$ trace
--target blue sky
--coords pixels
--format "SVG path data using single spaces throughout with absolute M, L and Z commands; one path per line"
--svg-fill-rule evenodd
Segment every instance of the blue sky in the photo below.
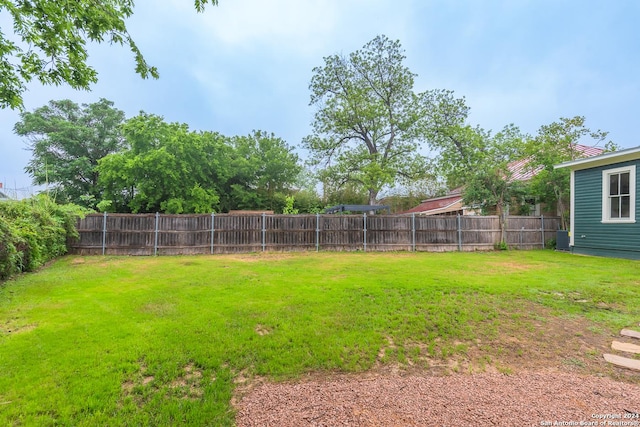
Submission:
M 30 111 L 54 99 L 70 99 L 78 103 L 90 103 L 107 97 L 130 118 L 142 110 L 164 116 L 167 121 L 187 123 L 193 130 L 212 130 L 228 135 L 245 135 L 256 129 L 272 132 L 294 147 L 309 133 L 314 111 L 309 102 L 312 69 L 323 64 L 323 57 L 338 53 L 349 54 L 380 34 L 400 40 L 407 57 L 405 64 L 417 75 L 415 90 L 447 89 L 464 98 L 471 109 L 470 124 L 497 131 L 511 122 L 532 135 L 539 127 L 565 117 L 586 116 L 588 127 L 608 131 L 611 139 L 623 148 L 639 146 L 637 120 L 640 115 L 640 11 L 639 1 L 483 0 L 220 0 L 217 7 L 209 6 L 204 14 L 196 13 L 191 0 L 137 0 L 134 16 L 128 21 L 129 30 L 149 62 L 159 68 L 160 80 L 142 80 L 134 71 L 133 57 L 124 46 L 91 45 L 89 62 L 98 70 L 100 81 L 88 92 L 30 84 L 24 106 Z M 30 188 L 30 178 L 22 171 L 30 158 L 25 141 L 12 132 L 19 113 L 8 110 L 0 111 L 0 181 L 10 188 Z M 11 22 L 0 14 L 0 24 L 4 30 Z

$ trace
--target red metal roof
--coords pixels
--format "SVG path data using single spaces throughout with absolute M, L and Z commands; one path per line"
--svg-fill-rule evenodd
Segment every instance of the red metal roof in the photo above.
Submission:
M 406 214 L 413 213 L 420 213 L 439 209 L 443 209 L 462 201 L 462 197 L 459 192 L 458 194 L 452 194 L 445 196 L 437 198 L 429 199 L 425 200 L 419 205 L 402 213 Z
M 424 213 L 436 210 L 442 210 L 446 213 L 446 208 L 462 202 L 462 193 L 463 187 L 459 187 L 451 190 L 449 194 L 445 196 L 423 200 L 418 206 L 401 213 Z M 527 181 L 536 175 L 542 168 L 541 166 L 532 169 L 528 167 L 531 158 L 526 158 L 511 163 L 507 166 L 512 175 L 511 180 Z M 600 155 L 605 151 L 601 148 L 575 144 L 575 148 L 578 153 L 577 157 L 590 157 Z
M 511 174 L 511 179 L 517 181 L 526 181 L 532 178 L 542 170 L 542 166 L 534 168 L 528 167 L 531 158 L 526 158 L 511 163 L 507 166 Z M 601 154 L 605 151 L 602 148 L 577 144 L 573 144 L 576 152 L 576 158 L 583 158 L 596 156 Z

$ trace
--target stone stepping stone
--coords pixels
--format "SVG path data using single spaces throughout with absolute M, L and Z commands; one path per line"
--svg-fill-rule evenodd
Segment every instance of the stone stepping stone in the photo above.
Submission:
M 608 362 L 618 366 L 626 368 L 640 371 L 640 360 L 631 359 L 624 357 L 619 356 L 610 354 L 604 354 L 604 359 Z
M 614 350 L 638 354 L 640 354 L 640 346 L 638 345 L 627 343 L 619 342 L 617 341 L 613 341 L 611 347 Z
M 633 338 L 640 339 L 640 332 L 639 332 L 632 330 L 627 329 L 623 329 L 622 331 L 621 329 L 620 335 L 625 336 L 631 337 Z

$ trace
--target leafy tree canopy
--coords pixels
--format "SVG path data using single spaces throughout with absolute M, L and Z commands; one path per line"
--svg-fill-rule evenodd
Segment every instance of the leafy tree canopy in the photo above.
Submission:
M 233 172 L 226 186 L 227 190 L 223 208 L 228 209 L 267 209 L 281 212 L 286 202 L 286 194 L 290 188 L 296 181 L 301 170 L 298 157 L 283 139 L 262 131 L 255 131 L 247 136 L 232 137 L 230 143 L 233 150 L 231 168 Z
M 458 177 L 464 179 L 464 185 L 463 198 L 466 205 L 479 207 L 483 213 L 487 213 L 495 207 L 498 216 L 507 211 L 507 206 L 514 202 L 520 202 L 526 192 L 526 183 L 514 178 L 510 165 L 517 160 L 521 160 L 524 156 L 526 144 L 529 137 L 525 135 L 514 125 L 508 125 L 494 135 L 479 128 L 475 129 L 477 137 L 472 139 L 472 143 L 467 147 L 471 162 L 468 169 L 460 170 Z
M 207 213 L 218 209 L 221 191 L 220 186 L 231 176 L 230 161 L 231 151 L 223 136 L 212 132 L 192 132 L 186 124 L 167 123 L 159 116 L 143 113 L 128 120 L 122 127 L 129 148 L 107 156 L 99 161 L 100 183 L 104 190 L 104 200 L 110 201 L 100 205 L 119 212 Z
M 38 108 L 32 112 L 23 112 L 14 128 L 17 134 L 27 138 L 29 148 L 32 152 L 32 158 L 25 170 L 33 179 L 34 185 L 52 184 L 57 199 L 90 208 L 95 208 L 95 203 L 101 199 L 97 168 L 98 160 L 107 155 L 118 151 L 124 147 L 124 139 L 119 128 L 125 117 L 123 112 L 115 108 L 112 102 L 101 98 L 97 103 L 79 105 L 69 100 L 50 101 L 48 105 Z
M 368 202 L 374 204 L 380 190 L 401 180 L 411 180 L 421 177 L 425 171 L 425 159 L 417 152 L 425 130 L 425 111 L 431 107 L 425 101 L 425 96 L 414 92 L 414 75 L 403 63 L 405 57 L 399 41 L 393 41 L 384 36 L 377 36 L 360 50 L 355 51 L 348 56 L 334 55 L 324 58 L 324 66 L 314 68 L 310 85 L 311 95 L 311 105 L 318 107 L 312 125 L 313 133 L 304 139 L 303 145 L 312 152 L 312 164 L 321 167 L 321 180 L 337 187 L 350 183 L 368 191 Z
M 123 212 L 205 213 L 226 211 L 234 209 L 271 209 L 281 212 L 300 170 L 297 156 L 283 140 L 271 134 L 256 130 L 248 136 L 228 138 L 214 132 L 192 132 L 186 124 L 168 123 L 160 116 L 142 113 L 128 121 L 121 127 L 128 147 L 118 152 L 108 155 L 99 161 L 100 185 L 103 190 L 103 199 L 98 205 L 101 210 Z
M 13 20 L 13 34 L 8 34 L 0 29 L 0 108 L 22 109 L 23 105 L 22 95 L 28 83 L 35 79 L 46 85 L 59 85 L 65 83 L 76 89 L 89 89 L 90 85 L 97 81 L 97 71 L 87 64 L 88 54 L 86 45 L 88 41 L 100 43 L 127 45 L 133 54 L 136 62 L 135 71 L 144 78 L 153 77 L 158 79 L 158 70 L 148 64 L 127 29 L 125 20 L 133 14 L 134 0 L 102 0 L 98 1 L 78 0 L 0 0 L 0 13 L 6 11 Z M 207 3 L 217 5 L 217 0 L 195 0 L 194 5 L 198 12 L 203 11 Z
M 592 131 L 585 124 L 585 116 L 576 116 L 571 118 L 561 118 L 557 121 L 550 124 L 541 126 L 535 138 L 530 141 L 527 151 L 530 159 L 529 167 L 536 170 L 536 175 L 532 178 L 530 190 L 542 203 L 556 207 L 563 220 L 563 228 L 568 227 L 570 182 L 570 171 L 566 168 L 554 169 L 554 165 L 564 162 L 578 159 L 586 156 L 583 150 L 579 149 L 578 144 L 586 146 L 599 146 L 606 151 L 614 151 L 620 148 L 611 141 L 606 141 L 608 133 L 600 130 Z

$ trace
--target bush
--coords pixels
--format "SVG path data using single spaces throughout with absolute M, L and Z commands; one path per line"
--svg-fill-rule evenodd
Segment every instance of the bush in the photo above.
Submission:
M 4 201 L 0 203 L 0 281 L 18 272 L 32 271 L 41 266 L 48 261 L 67 252 L 67 240 L 77 236 L 75 225 L 76 219 L 86 213 L 85 209 L 75 205 L 59 205 L 46 195 L 39 195 L 28 199 L 17 201 Z
M 495 244 L 494 246 L 495 250 L 509 250 L 508 244 L 504 241 L 500 241 L 500 242 Z
M 10 223 L 1 216 L 0 217 L 0 282 L 18 271 L 19 259 L 18 251 L 16 250 L 17 236 Z

